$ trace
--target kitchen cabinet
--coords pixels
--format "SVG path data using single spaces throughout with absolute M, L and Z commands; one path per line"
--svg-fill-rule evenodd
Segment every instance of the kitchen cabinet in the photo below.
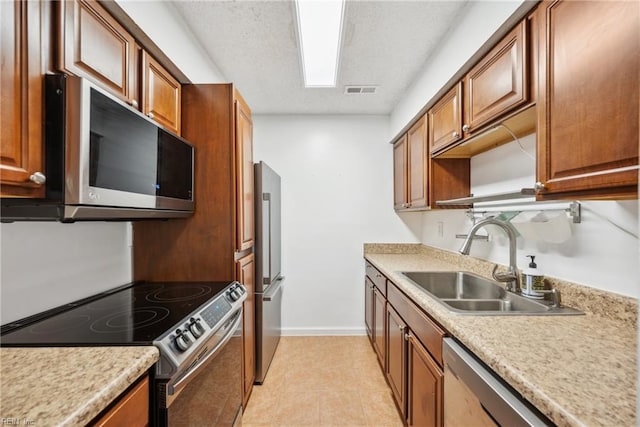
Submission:
M 99 84 L 126 102 L 138 107 L 138 91 L 137 82 L 138 64 L 136 41 L 132 35 L 109 14 L 97 1 L 83 0 L 58 1 L 59 14 L 58 69 L 71 74 L 87 78 Z
M 247 288 L 247 298 L 243 303 L 243 362 L 244 394 L 243 407 L 245 407 L 251 392 L 255 377 L 255 301 L 254 297 L 255 291 L 254 275 L 255 269 L 254 254 L 250 253 L 237 261 L 237 280 Z
M 91 424 L 97 427 L 117 427 L 126 425 L 132 427 L 144 427 L 149 425 L 149 384 L 148 375 L 141 379 L 135 385 L 115 402 L 104 414 L 100 416 Z
M 372 338 L 371 336 L 372 345 L 378 357 L 383 372 L 385 371 L 386 361 L 386 303 L 387 281 L 386 277 L 381 273 L 370 263 L 366 261 L 365 266 L 366 273 L 365 282 L 370 282 L 371 286 L 371 324 Z
M 249 108 L 239 93 L 235 92 L 236 161 L 237 191 L 238 208 L 237 213 L 238 216 L 237 221 L 238 225 L 237 230 L 237 250 L 240 251 L 253 247 L 255 235 L 254 224 L 254 178 L 253 155 L 253 129 L 251 115 Z
M 237 125 L 239 121 L 251 119 L 250 111 L 232 84 L 205 84 L 201 85 L 184 85 L 182 91 L 182 135 L 195 146 L 194 192 L 196 208 L 193 217 L 162 222 L 154 221 L 138 221 L 133 223 L 133 274 L 135 280 L 164 281 L 222 281 L 239 280 L 242 274 L 244 283 L 249 290 L 248 301 L 253 301 L 254 280 L 253 265 L 236 263 L 253 253 L 253 235 L 241 241 L 239 228 L 252 231 L 254 221 L 253 202 L 246 199 L 253 196 L 253 160 L 250 141 L 246 134 L 238 138 L 237 130 L 251 126 L 246 124 Z M 245 346 L 251 346 L 254 338 L 253 329 L 248 329 Z M 238 117 L 238 102 L 242 103 L 243 118 Z M 238 166 L 248 167 L 251 162 L 251 167 L 241 172 Z M 247 357 L 253 357 L 251 353 L 247 351 Z M 247 375 L 253 375 L 249 368 Z
M 141 52 L 142 60 L 142 112 L 169 130 L 179 135 L 181 131 L 181 84 L 157 61 L 144 50 Z
M 0 62 L 1 66 L 0 83 L 0 142 L 0 196 L 5 197 L 15 197 L 36 198 L 44 196 L 44 184 L 43 133 L 42 129 L 43 119 L 43 74 L 45 70 L 44 57 L 49 53 L 43 38 L 48 28 L 47 20 L 49 4 L 37 1 L 16 1 L 0 1 Z
M 637 197 L 638 171 L 640 49 L 640 2 L 544 1 L 538 9 L 539 65 L 537 153 L 538 199 L 613 198 Z
M 373 326 L 374 322 L 373 315 L 374 288 L 373 284 L 369 278 L 365 277 L 365 316 L 365 326 L 367 335 L 373 344 Z
M 373 294 L 373 323 L 372 327 L 373 331 L 373 346 L 383 371 L 385 370 L 386 362 L 386 346 L 385 321 L 386 299 L 385 297 L 377 287 L 374 287 Z
M 515 108 L 526 103 L 529 97 L 527 37 L 527 20 L 525 19 L 513 29 L 485 56 L 467 73 L 463 81 L 464 114 L 465 120 L 462 129 L 466 135 L 472 133 L 486 124 L 495 120 Z
M 470 162 L 468 158 L 452 159 L 437 159 L 431 158 L 428 148 L 427 127 L 427 116 L 422 116 L 407 133 L 394 144 L 394 208 L 398 210 L 409 209 L 414 210 L 436 208 L 435 201 L 468 196 L 470 189 Z
M 407 135 L 405 134 L 394 143 L 393 150 L 394 174 L 394 209 L 404 209 L 408 207 L 407 181 L 408 161 L 407 153 L 408 151 Z
M 444 373 L 424 347 L 413 334 L 408 333 L 407 368 L 407 411 L 406 418 L 408 426 L 425 427 L 443 426 L 443 395 L 444 391 L 443 384 Z
M 386 371 L 387 379 L 401 413 L 409 426 L 432 427 L 441 427 L 443 422 L 443 375 L 442 342 L 446 333 L 394 285 L 390 281 L 387 285 L 387 367 Z
M 434 153 L 462 139 L 462 84 L 461 81 L 448 91 L 428 112 L 428 123 L 430 152 Z
M 412 209 L 426 207 L 428 203 L 428 160 L 426 126 L 426 121 L 424 117 L 411 128 L 403 138 L 394 145 L 394 205 L 396 209 L 408 208 Z
M 387 333 L 386 346 L 386 356 L 387 356 L 385 373 L 387 380 L 397 404 L 403 417 L 406 418 L 406 372 L 407 366 L 406 353 L 407 347 L 405 337 L 407 326 L 399 315 L 390 304 L 387 304 L 386 313 L 386 329 Z

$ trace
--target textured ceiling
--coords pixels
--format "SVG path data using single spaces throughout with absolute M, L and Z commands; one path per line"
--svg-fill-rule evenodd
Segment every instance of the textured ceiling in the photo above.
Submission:
M 431 52 L 447 31 L 466 2 L 461 1 L 346 1 L 341 54 L 336 88 L 304 88 L 298 49 L 294 4 L 290 1 L 176 1 L 172 4 L 228 80 L 234 82 L 255 113 L 266 114 L 294 113 L 301 114 L 333 114 L 337 113 L 360 114 L 388 114 L 425 64 Z M 377 94 L 344 95 L 344 85 L 378 85 Z

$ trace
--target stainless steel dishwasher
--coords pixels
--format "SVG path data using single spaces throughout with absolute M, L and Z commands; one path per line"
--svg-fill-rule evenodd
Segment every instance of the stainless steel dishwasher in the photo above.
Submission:
M 507 427 L 526 426 L 554 426 L 547 418 L 522 398 L 485 366 L 472 354 L 452 338 L 445 338 L 443 345 L 444 375 L 444 427 L 478 427 L 501 426 Z

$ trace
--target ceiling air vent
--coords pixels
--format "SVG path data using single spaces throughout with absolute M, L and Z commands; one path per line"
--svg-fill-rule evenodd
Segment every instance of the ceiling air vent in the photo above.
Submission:
M 377 86 L 345 86 L 345 90 L 344 93 L 348 95 L 363 94 L 375 94 L 377 91 Z

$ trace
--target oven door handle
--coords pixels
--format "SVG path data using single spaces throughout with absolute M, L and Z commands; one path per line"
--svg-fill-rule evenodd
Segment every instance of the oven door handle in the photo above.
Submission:
M 199 372 L 200 368 L 204 366 L 207 362 L 217 355 L 219 351 L 232 337 L 239 325 L 242 319 L 242 310 L 238 310 L 236 319 L 234 320 L 232 325 L 223 337 L 207 355 L 207 356 L 197 362 L 189 372 L 173 385 L 168 385 L 168 392 L 169 396 L 176 394 L 182 388 L 191 380 L 193 376 Z

